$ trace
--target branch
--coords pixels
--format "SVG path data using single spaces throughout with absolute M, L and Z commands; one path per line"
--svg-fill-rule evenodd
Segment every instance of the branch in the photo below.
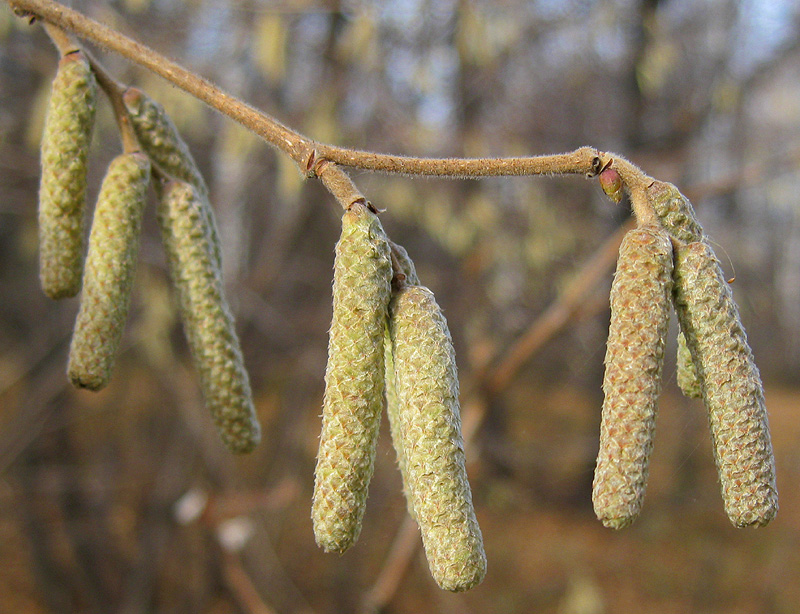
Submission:
M 307 176 L 314 176 L 315 163 L 325 160 L 344 166 L 378 172 L 462 178 L 567 174 L 579 174 L 594 177 L 614 159 L 627 187 L 641 185 L 646 177 L 638 168 L 621 158 L 585 146 L 566 154 L 505 158 L 419 158 L 372 153 L 318 143 L 285 126 L 275 119 L 228 94 L 210 82 L 151 49 L 121 34 L 106 26 L 52 0 L 7 0 L 18 15 L 34 16 L 119 54 L 159 75 L 245 127 L 291 157 Z

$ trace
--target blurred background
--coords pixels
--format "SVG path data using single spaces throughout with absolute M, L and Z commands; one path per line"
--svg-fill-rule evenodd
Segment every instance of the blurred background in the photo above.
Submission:
M 674 338 L 670 338 L 647 499 L 638 522 L 619 533 L 601 527 L 591 508 L 591 482 L 597 450 L 609 291 L 621 229 L 630 211 L 606 199 L 596 182 L 577 177 L 454 181 L 351 173 L 358 186 L 380 209 L 389 237 L 404 245 L 447 315 L 459 362 L 470 478 L 490 565 L 484 584 L 462 595 L 445 594 L 430 579 L 416 527 L 409 520 L 385 423 L 360 541 L 344 555 L 325 554 L 314 545 L 310 509 L 331 308 L 331 274 L 341 211 L 331 197 L 258 139 L 170 85 L 117 57 L 89 47 L 117 79 L 138 86 L 164 105 L 189 144 L 210 186 L 222 238 L 226 287 L 237 321 L 264 435 L 262 444 L 248 457 L 234 458 L 224 450 L 204 409 L 177 315 L 150 198 L 130 316 L 111 385 L 100 393 L 73 390 L 65 377 L 68 344 L 79 300 L 48 301 L 38 286 L 36 215 L 41 129 L 57 55 L 40 27 L 15 18 L 5 2 L 0 7 L 0 556 L 0 612 L 468 612 L 590 614 L 618 612 L 797 612 L 800 601 L 800 377 L 800 7 L 792 0 L 400 1 L 390 3 L 337 0 L 91 0 L 71 5 L 162 52 L 312 138 L 349 147 L 420 156 L 499 156 L 556 153 L 587 144 L 624 155 L 658 179 L 674 182 L 689 196 L 729 276 L 763 376 L 777 462 L 781 510 L 768 529 L 735 530 L 723 513 L 703 404 L 682 397 L 675 383 Z M 91 157 L 89 201 L 93 202 L 107 162 L 121 150 L 109 105 L 102 99 Z

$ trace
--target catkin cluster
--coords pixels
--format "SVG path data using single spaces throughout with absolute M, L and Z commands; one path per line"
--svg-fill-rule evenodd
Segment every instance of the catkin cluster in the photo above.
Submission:
M 108 385 L 127 316 L 136 265 L 141 224 L 151 174 L 158 178 L 154 183 L 160 202 L 158 214 L 172 279 L 177 290 L 184 327 L 200 378 L 204 398 L 225 445 L 234 452 L 249 452 L 259 441 L 260 431 L 233 318 L 222 291 L 220 247 L 207 187 L 183 140 L 162 107 L 138 90 L 130 88 L 122 96 L 127 115 L 123 122 L 133 130 L 135 147 L 126 142 L 126 151 L 111 162 L 102 183 L 93 217 L 85 266 L 83 254 L 83 221 L 85 205 L 87 159 L 96 105 L 96 82 L 92 66 L 80 50 L 62 56 L 53 85 L 42 143 L 42 173 L 39 204 L 40 236 L 40 275 L 44 291 L 52 298 L 72 297 L 82 289 L 80 307 L 70 347 L 68 377 L 76 387 L 98 390 Z
M 449 591 L 463 591 L 479 583 L 485 574 L 486 560 L 467 477 L 461 428 L 455 355 L 446 322 L 430 290 L 420 285 L 414 267 L 404 249 L 388 241 L 379 220 L 366 204 L 354 203 L 343 216 L 341 237 L 337 245 L 334 269 L 333 310 L 323 410 L 323 422 L 317 463 L 312 515 L 317 543 L 327 551 L 342 552 L 354 543 L 360 531 L 373 464 L 381 409 L 386 398 L 391 431 L 410 511 L 418 523 L 431 572 L 438 585 Z
M 659 225 L 641 227 L 627 234 L 623 242 L 611 294 L 611 321 L 607 348 L 600 444 L 593 488 L 593 502 L 598 518 L 608 527 L 621 528 L 633 522 L 642 506 L 653 438 L 670 304 L 677 314 L 680 330 L 678 338 L 677 377 L 680 388 L 687 396 L 702 398 L 706 407 L 725 510 L 732 523 L 738 527 L 766 525 L 776 514 L 778 505 L 774 461 L 762 385 L 732 293 L 689 202 L 673 185 L 654 180 L 646 190 L 647 205 L 653 210 Z

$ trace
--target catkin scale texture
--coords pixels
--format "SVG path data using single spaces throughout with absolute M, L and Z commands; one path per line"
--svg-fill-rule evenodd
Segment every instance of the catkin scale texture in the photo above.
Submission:
M 646 190 L 648 200 L 665 228 L 670 235 L 679 241 L 686 243 L 703 240 L 703 230 L 696 218 L 691 202 L 671 183 L 655 180 Z
M 377 217 L 363 205 L 355 204 L 343 215 L 341 236 L 336 248 L 333 289 L 333 316 L 329 336 L 329 348 L 325 382 L 322 429 L 315 475 L 312 516 L 316 541 L 324 550 L 342 552 L 356 541 L 360 532 L 370 481 L 372 476 L 384 389 L 384 342 L 392 273 L 387 238 Z
M 162 106 L 139 89 L 131 87 L 126 90 L 123 96 L 123 100 L 130 115 L 131 124 L 142 147 L 161 171 L 172 177 L 192 184 L 200 195 L 207 196 L 208 190 L 188 147 L 179 134 L 175 126 Z
M 711 428 L 715 458 L 726 512 L 733 524 L 738 527 L 765 525 L 775 516 L 778 506 L 773 453 L 761 381 L 731 292 L 710 246 L 703 242 L 695 242 L 676 248 L 674 300 L 681 327 L 698 373 Z
M 466 471 L 458 395 L 458 380 L 453 346 L 445 319 L 430 290 L 419 285 L 399 288 L 390 305 L 390 326 L 399 409 L 398 414 L 405 453 L 407 479 L 416 520 L 420 527 L 424 547 L 432 575 L 441 588 L 452 591 L 466 590 L 478 584 L 486 573 L 486 560 L 481 533 L 475 514 Z
M 697 370 L 692 360 L 691 353 L 687 345 L 686 338 L 682 331 L 678 335 L 677 364 L 676 377 L 678 385 L 684 395 L 690 398 L 702 398 L 702 389 Z
M 139 153 L 126 153 L 115 158 L 110 164 L 102 184 L 92 224 L 79 313 L 77 317 L 69 354 L 68 375 L 74 386 L 96 390 L 105 387 L 110 379 L 117 349 L 125 326 L 133 283 L 147 186 L 150 178 L 150 164 L 147 157 Z
M 671 305 L 672 277 L 672 246 L 666 233 L 659 229 L 644 227 L 627 232 L 622 244 L 611 292 L 611 318 L 605 363 L 604 391 L 599 450 L 593 486 L 593 505 L 598 518 L 609 528 L 620 529 L 632 523 L 640 512 L 644 497 L 655 428 L 658 396 L 660 392 L 665 342 Z
M 253 404 L 250 386 L 234 324 L 234 320 L 224 295 L 220 267 L 214 251 L 214 242 L 208 220 L 207 202 L 192 185 L 181 181 L 172 181 L 162 188 L 158 216 L 173 282 L 178 294 L 181 315 L 194 362 L 198 371 L 205 402 L 219 431 L 223 443 L 233 452 L 240 453 L 251 451 L 260 440 L 260 429 Z
M 82 52 L 73 52 L 61 58 L 53 86 L 46 117 L 41 147 L 41 178 L 39 194 L 39 228 L 40 278 L 44 292 L 53 299 L 75 296 L 80 290 L 83 271 L 83 240 L 87 160 L 92 135 L 96 105 L 96 80 L 89 64 Z

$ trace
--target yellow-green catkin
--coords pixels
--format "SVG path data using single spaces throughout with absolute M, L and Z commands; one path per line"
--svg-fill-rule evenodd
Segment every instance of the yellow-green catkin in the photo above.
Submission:
M 356 203 L 343 215 L 341 236 L 336 248 L 333 289 L 333 316 L 330 330 L 321 433 L 315 476 L 312 517 L 316 542 L 326 551 L 342 552 L 354 544 L 359 535 L 374 463 L 384 390 L 384 339 L 392 273 L 387 239 L 378 217 L 362 204 Z
M 387 325 L 385 337 L 385 384 L 387 413 L 393 445 L 396 453 L 409 513 L 414 517 L 411 495 L 408 484 L 405 453 L 405 447 L 403 443 L 403 433 L 399 416 L 399 404 L 396 391 L 393 353 L 389 330 Z M 393 276 L 392 287 L 396 290 L 404 285 L 421 285 L 414 265 L 404 247 L 389 240 L 392 253 L 393 269 Z
M 696 367 L 692 361 L 691 354 L 686 344 L 686 338 L 683 332 L 679 332 L 678 337 L 677 362 L 677 372 L 676 376 L 678 385 L 684 395 L 690 398 L 702 398 L 702 390 Z
M 203 197 L 198 194 L 195 187 L 183 181 L 170 181 L 163 187 L 158 210 L 158 218 L 167 255 L 172 279 L 178 293 L 181 315 L 194 362 L 198 371 L 205 400 L 224 444 L 235 453 L 250 452 L 260 440 L 260 427 L 255 413 L 250 386 L 234 324 L 234 319 L 224 296 L 220 265 L 214 253 L 214 244 Z
M 692 204 L 672 183 L 655 180 L 648 187 L 646 191 L 648 202 L 656 213 L 667 232 L 680 243 L 687 243 L 705 240 L 703 229 L 696 217 Z M 697 370 L 691 359 L 691 355 L 686 348 L 684 334 L 679 331 L 678 340 L 677 371 L 677 378 L 679 386 L 685 395 L 692 398 L 696 398 L 701 396 L 697 374 Z
M 598 518 L 609 528 L 620 529 L 632 523 L 640 513 L 645 494 L 650 455 L 652 450 L 664 357 L 664 349 L 671 307 L 672 277 L 672 247 L 668 235 L 661 228 L 643 227 L 627 232 L 620 249 L 618 264 L 611 291 L 611 318 L 605 363 L 604 392 L 599 449 L 593 487 L 593 505 Z
M 691 203 L 674 185 L 667 182 L 654 180 L 646 190 L 648 201 L 655 211 L 665 229 L 672 237 L 684 243 L 699 241 L 703 240 L 704 235 L 702 227 L 697 220 Z
M 162 106 L 142 91 L 133 87 L 128 87 L 123 96 L 123 100 L 127 110 L 139 144 L 162 174 L 169 178 L 184 181 L 194 186 L 198 197 L 203 201 L 202 213 L 206 218 L 205 223 L 209 232 L 214 255 L 219 266 L 221 266 L 221 250 L 218 230 L 209 199 L 209 190 L 188 146 L 182 138 L 171 119 Z M 156 188 L 160 191 L 160 184 L 156 184 Z
M 726 512 L 733 524 L 738 527 L 766 525 L 775 515 L 778 507 L 774 460 L 762 385 L 733 296 L 711 247 L 704 242 L 695 242 L 676 248 L 674 301 L 677 314 L 701 382 L 702 395 L 708 412 L 715 457 Z
M 146 192 L 150 177 L 150 160 L 142 153 L 124 153 L 111 162 L 102 184 L 92 224 L 79 313 L 76 322 L 69 354 L 68 375 L 75 386 L 98 391 L 108 384 L 127 316 L 135 271 Z
M 393 347 L 396 388 L 399 405 L 398 415 L 405 452 L 407 479 L 416 520 L 420 527 L 425 551 L 432 576 L 441 588 L 452 591 L 466 590 L 480 583 L 486 573 L 486 561 L 481 532 L 477 522 L 466 472 L 459 403 L 459 393 L 455 355 L 446 321 L 430 290 L 421 286 L 404 286 L 397 291 L 390 306 L 390 330 Z
M 192 184 L 200 195 L 207 196 L 208 189 L 187 145 L 180 136 L 176 127 L 162 106 L 142 91 L 133 87 L 128 87 L 122 97 L 138 140 L 143 149 L 151 158 L 160 171 L 169 176 Z
M 41 178 L 39 196 L 39 227 L 40 279 L 44 291 L 49 297 L 57 299 L 76 295 L 80 290 L 83 271 L 83 241 L 87 162 L 95 116 L 97 87 L 93 71 L 84 55 L 78 51 L 62 56 L 52 88 L 41 147 Z

